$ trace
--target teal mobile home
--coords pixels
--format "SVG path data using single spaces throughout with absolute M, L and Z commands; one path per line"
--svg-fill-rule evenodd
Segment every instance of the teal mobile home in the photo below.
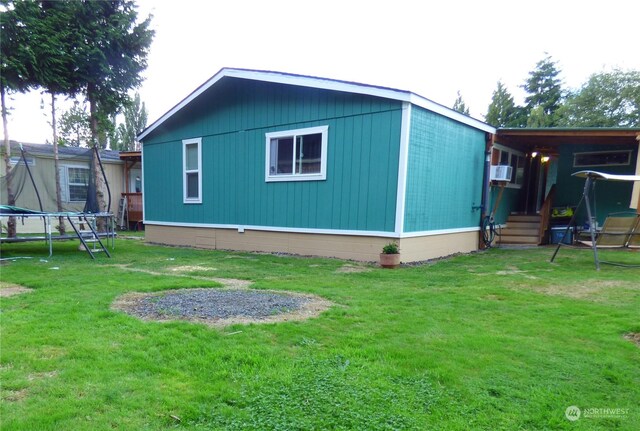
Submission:
M 240 69 L 223 69 L 141 133 L 143 166 L 144 212 L 147 239 L 152 242 L 210 248 L 293 253 L 375 261 L 384 243 L 398 242 L 404 261 L 415 261 L 478 249 L 485 153 L 487 138 L 496 132 L 493 127 L 407 91 L 299 75 Z

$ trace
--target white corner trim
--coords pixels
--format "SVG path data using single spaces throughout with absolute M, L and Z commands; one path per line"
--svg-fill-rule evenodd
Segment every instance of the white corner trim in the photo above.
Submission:
M 137 136 L 137 140 L 141 141 L 169 118 L 179 111 L 223 78 L 229 77 L 299 86 L 369 95 L 394 100 L 411 103 L 472 127 L 491 133 L 495 133 L 496 129 L 490 125 L 432 101 L 409 91 L 395 89 L 337 80 L 269 71 L 223 68 L 167 112 Z
M 410 139 L 412 105 L 407 102 L 403 102 L 402 118 L 400 139 L 398 171 L 397 178 L 397 187 L 395 223 L 395 233 L 400 236 L 404 229 L 404 220 L 406 201 L 406 188 L 408 164 L 409 145 Z
M 446 229 L 405 233 L 399 235 L 394 232 L 329 229 L 302 228 L 298 228 L 267 226 L 255 226 L 249 225 L 227 224 L 194 223 L 178 222 L 154 221 L 145 219 L 143 223 L 147 225 L 174 227 L 203 228 L 228 229 L 236 230 L 243 229 L 244 231 L 249 230 L 277 232 L 317 234 L 356 236 L 369 236 L 389 238 L 411 238 L 415 237 L 453 234 L 480 231 L 480 226 L 473 227 Z
M 141 166 L 141 174 L 142 182 L 141 186 L 142 194 L 142 216 L 144 220 L 144 214 L 146 214 L 145 203 L 145 195 L 146 197 L 145 188 L 145 176 L 144 149 L 144 145 L 140 144 L 141 160 L 140 162 Z

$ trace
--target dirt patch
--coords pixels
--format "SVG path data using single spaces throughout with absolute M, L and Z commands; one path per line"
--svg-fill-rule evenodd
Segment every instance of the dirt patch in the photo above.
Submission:
M 269 323 L 304 320 L 315 317 L 334 304 L 318 296 L 307 294 L 268 290 L 259 290 L 236 288 L 228 289 L 195 288 L 197 289 L 183 289 L 149 293 L 132 292 L 118 297 L 111 306 L 112 310 L 124 312 L 145 321 L 157 321 L 162 322 L 179 320 L 205 324 L 214 327 L 223 327 L 236 324 Z
M 640 285 L 631 282 L 607 280 L 587 280 L 583 282 L 563 285 L 559 284 L 545 286 L 533 285 L 520 285 L 518 289 L 532 290 L 539 293 L 555 296 L 562 296 L 571 298 L 589 300 L 598 302 L 603 301 L 607 301 L 621 289 L 626 290 L 640 290 Z
M 55 371 L 47 372 L 33 373 L 28 375 L 27 378 L 28 381 L 38 380 L 56 377 L 58 374 L 58 372 L 54 370 Z
M 366 266 L 346 264 L 336 270 L 335 272 L 338 273 L 356 273 L 367 272 L 371 271 L 371 268 Z
M 637 346 L 640 347 L 640 333 L 628 333 L 623 336 L 623 337 L 628 340 L 632 342 Z
M 190 266 L 186 265 L 184 266 L 180 266 L 172 267 L 168 268 L 169 271 L 181 273 L 185 273 L 197 271 L 214 271 L 218 269 L 201 266 L 194 265 Z
M 27 398 L 28 392 L 26 388 L 18 390 L 2 390 L 2 400 L 9 402 L 18 402 L 22 401 Z
M 3 282 L 0 281 L 0 297 L 9 297 L 21 294 L 33 292 L 33 289 L 27 288 L 19 285 Z
M 228 289 L 241 289 L 248 288 L 252 283 L 251 281 L 247 280 L 223 278 L 198 276 L 180 273 L 180 270 L 169 272 L 163 272 L 131 267 L 128 265 L 116 264 L 118 265 L 110 265 L 121 269 L 133 272 L 138 272 L 152 275 L 167 276 L 182 277 L 207 281 L 213 281 L 221 284 Z M 182 269 L 185 268 L 193 268 L 186 271 L 200 270 L 201 269 L 210 270 L 210 268 L 195 266 L 179 266 L 174 268 Z M 200 268 L 198 269 L 192 269 L 194 268 Z

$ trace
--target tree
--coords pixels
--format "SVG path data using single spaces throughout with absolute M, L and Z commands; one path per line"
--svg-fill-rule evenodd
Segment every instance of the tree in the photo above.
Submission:
M 32 49 L 34 53 L 34 61 L 31 79 L 34 84 L 46 90 L 51 95 L 51 123 L 53 140 L 55 181 L 57 212 L 63 212 L 59 164 L 56 108 L 56 97 L 62 94 L 72 96 L 80 91 L 80 79 L 74 72 L 74 61 L 73 57 L 74 41 L 68 29 L 68 23 L 74 19 L 70 3 L 59 1 L 42 1 L 37 3 L 36 19 L 32 21 L 30 28 Z M 58 227 L 61 236 L 65 233 L 64 217 L 60 217 Z
M 86 109 L 86 105 L 82 104 L 77 101 L 75 101 L 72 107 L 61 115 L 60 122 L 60 136 L 62 141 L 67 145 L 77 147 L 83 146 L 88 146 L 91 140 L 91 135 L 89 115 Z
M 137 135 L 146 127 L 148 115 L 145 104 L 141 100 L 139 93 L 136 93 L 133 99 L 125 106 L 124 113 L 124 123 L 118 125 L 117 132 L 117 147 L 112 149 L 123 151 L 134 151 L 137 147 Z
M 466 105 L 462 98 L 460 91 L 457 91 L 457 97 L 455 101 L 452 109 L 466 115 L 469 115 L 469 109 Z
M 105 125 L 105 120 L 118 111 L 128 98 L 128 91 L 140 85 L 142 81 L 141 72 L 147 67 L 147 55 L 154 33 L 149 27 L 152 16 L 137 24 L 136 4 L 131 0 L 118 0 L 97 2 L 86 0 L 69 2 L 73 5 L 75 20 L 69 23 L 77 45 L 74 52 L 76 72 L 82 79 L 82 90 L 89 104 L 90 127 L 93 146 L 98 146 L 101 120 Z M 102 190 L 102 182 L 96 160 L 94 167 L 99 210 L 103 211 L 106 207 Z
M 548 54 L 544 59 L 538 62 L 535 69 L 529 73 L 529 77 L 523 86 L 529 95 L 525 98 L 526 108 L 528 113 L 537 108 L 535 121 L 538 127 L 551 127 L 556 125 L 556 112 L 561 106 L 563 97 L 561 80 L 557 76 L 561 73 L 556 64 Z M 528 122 L 527 126 L 532 126 Z
M 6 101 L 7 94 L 13 92 L 23 92 L 30 89 L 31 85 L 29 65 L 34 62 L 34 55 L 31 49 L 29 27 L 33 22 L 33 14 L 28 10 L 33 8 L 34 4 L 28 3 L 16 5 L 12 2 L 2 0 L 0 4 L 3 8 L 0 13 L 0 106 L 3 125 L 3 134 L 4 160 L 6 168 L 7 200 L 8 205 L 15 205 L 15 196 L 12 183 L 13 175 L 10 162 L 11 152 L 8 128 L 8 109 Z M 15 217 L 10 217 L 7 224 L 7 235 L 14 238 L 16 234 L 16 222 Z
M 485 119 L 488 123 L 497 127 L 523 127 L 526 123 L 526 114 L 523 116 L 523 108 L 515 106 L 513 97 L 501 81 L 498 81 L 496 90 L 494 90 L 491 101 Z
M 564 105 L 559 111 L 559 124 L 563 126 L 578 127 L 640 127 L 640 71 L 626 71 L 615 69 L 611 71 L 592 74 L 587 81 L 580 89 L 569 95 Z

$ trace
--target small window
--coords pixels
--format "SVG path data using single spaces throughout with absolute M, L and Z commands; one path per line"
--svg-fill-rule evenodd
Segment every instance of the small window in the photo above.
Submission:
M 184 203 L 202 203 L 201 154 L 201 138 L 194 139 L 183 140 L 183 173 L 184 195 Z
M 608 151 L 594 152 L 574 153 L 574 167 L 584 167 L 607 166 L 625 166 L 630 164 L 631 156 L 631 150 L 625 150 L 623 151 Z
M 492 153 L 491 162 L 492 165 L 502 165 L 511 166 L 512 170 L 511 178 L 507 186 L 514 188 L 521 188 L 524 181 L 524 171 L 526 159 L 523 153 L 513 149 L 496 144 L 493 149 Z
M 10 164 L 13 166 L 19 165 L 23 165 L 24 167 L 24 160 L 22 156 L 14 156 L 10 158 Z M 35 166 L 35 159 L 31 157 L 25 157 L 27 162 L 28 167 L 29 166 Z
M 322 180 L 326 179 L 326 162 L 328 126 L 317 127 L 281 132 L 266 133 L 266 181 L 289 181 Z
M 69 202 L 82 202 L 86 201 L 89 181 L 90 169 L 86 168 L 72 167 L 67 167 L 67 185 Z

